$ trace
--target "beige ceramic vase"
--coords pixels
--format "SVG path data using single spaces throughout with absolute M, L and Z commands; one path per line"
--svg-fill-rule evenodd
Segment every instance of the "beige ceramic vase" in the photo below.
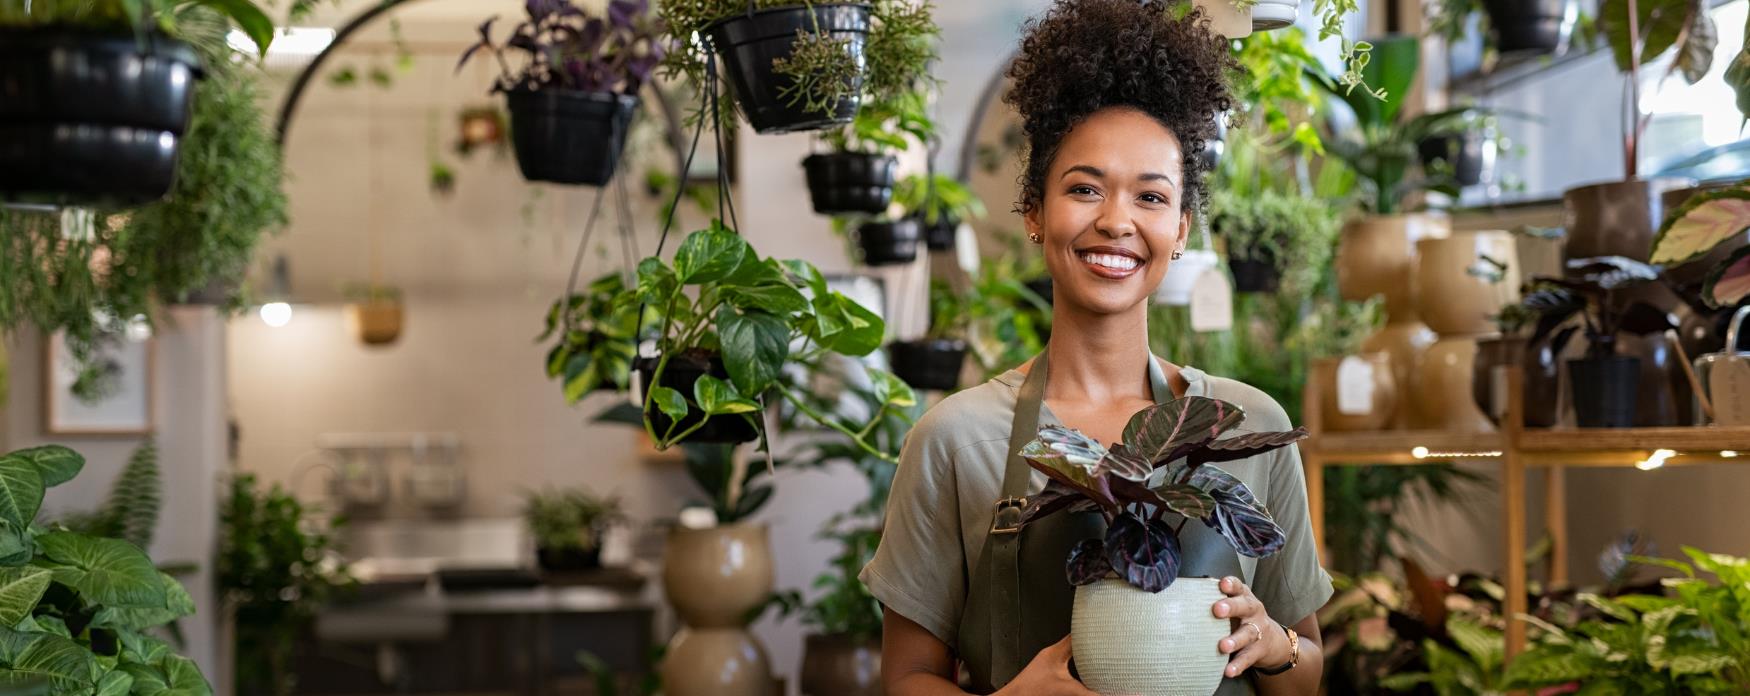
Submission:
M 1216 579 L 1182 577 L 1159 593 L 1148 593 L 1120 580 L 1109 578 L 1076 589 L 1072 612 L 1071 643 L 1078 675 L 1089 689 L 1101 694 L 1147 694 L 1153 696 L 1210 696 L 1220 686 L 1228 659 L 1218 649 L 1220 640 L 1230 634 L 1230 620 L 1213 617 L 1210 607 L 1223 597 Z M 1147 630 L 1146 627 L 1172 627 L 1171 631 Z
M 1415 406 L 1421 421 L 1419 427 L 1439 429 L 1451 432 L 1491 432 L 1495 430 L 1494 424 L 1477 405 L 1473 392 L 1478 336 L 1462 335 L 1441 338 L 1424 351 L 1419 362 L 1413 390 Z
M 881 641 L 879 637 L 861 640 L 842 635 L 812 635 L 806 635 L 800 678 L 801 693 L 807 696 L 882 696 L 881 675 Z
M 1417 242 L 1417 310 L 1422 321 L 1441 336 L 1486 334 L 1495 330 L 1492 318 L 1505 305 L 1519 298 L 1521 272 L 1517 242 L 1511 232 L 1497 231 L 1455 232 L 1444 238 L 1423 239 Z
M 1409 215 L 1373 216 L 1352 220 L 1343 228 L 1335 260 L 1339 291 L 1343 298 L 1352 301 L 1364 301 L 1376 296 L 1384 296 L 1387 315 L 1395 322 L 1414 320 L 1414 279 L 1417 244 L 1424 239 L 1447 237 L 1450 233 L 1450 222 L 1444 217 L 1426 214 Z
M 745 615 L 764 601 L 774 589 L 774 568 L 767 527 L 762 524 L 735 524 L 706 529 L 675 528 L 669 535 L 663 570 L 664 594 L 685 626 L 670 642 L 661 670 L 668 696 L 772 696 L 774 688 L 769 661 L 763 648 L 745 629 Z
M 1398 407 L 1399 395 L 1390 352 L 1380 351 L 1342 358 L 1320 359 L 1313 364 L 1313 378 L 1317 383 L 1320 394 L 1320 423 L 1324 430 L 1336 432 L 1372 431 L 1387 429 L 1400 411 Z
M 1364 354 L 1382 352 L 1389 355 L 1394 385 L 1414 385 L 1420 359 L 1423 351 L 1437 341 L 1437 335 L 1421 322 L 1412 320 L 1389 323 L 1363 341 L 1359 351 Z M 1426 427 L 1425 420 L 1419 416 L 1408 394 L 1400 393 L 1401 398 L 1397 399 L 1396 412 L 1390 420 L 1389 427 L 1394 429 L 1417 428 Z M 1408 392 L 1407 387 L 1399 392 Z

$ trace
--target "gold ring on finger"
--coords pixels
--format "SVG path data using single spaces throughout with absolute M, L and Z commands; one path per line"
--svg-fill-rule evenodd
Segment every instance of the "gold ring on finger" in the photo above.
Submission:
M 1250 621 L 1246 621 L 1242 622 L 1242 626 L 1252 628 L 1255 634 L 1255 642 L 1262 642 L 1262 629 L 1254 622 Z

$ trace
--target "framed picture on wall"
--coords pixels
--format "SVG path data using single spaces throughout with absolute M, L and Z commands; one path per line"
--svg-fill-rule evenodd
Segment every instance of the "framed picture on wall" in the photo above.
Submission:
M 92 369 L 83 371 L 68 349 L 63 332 L 55 332 L 46 341 L 44 369 L 44 430 L 50 435 L 146 435 L 153 427 L 152 398 L 153 385 L 152 368 L 154 347 L 152 339 L 136 340 L 127 338 L 106 342 L 98 347 Z

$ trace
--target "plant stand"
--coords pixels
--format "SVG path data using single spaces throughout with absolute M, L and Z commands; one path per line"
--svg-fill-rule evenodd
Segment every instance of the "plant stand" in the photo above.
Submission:
M 1750 449 L 1750 427 L 1675 427 L 1600 429 L 1529 429 L 1524 426 L 1524 376 L 1521 366 L 1507 367 L 1507 411 L 1498 433 L 1471 433 L 1430 430 L 1328 433 L 1321 428 L 1318 405 L 1321 398 L 1316 381 L 1303 392 L 1303 418 L 1311 436 L 1299 444 L 1306 476 L 1313 533 L 1323 551 L 1325 535 L 1323 469 L 1330 466 L 1407 465 L 1452 460 L 1483 459 L 1500 463 L 1504 521 L 1506 616 L 1528 613 L 1526 587 L 1527 500 L 1526 479 L 1529 469 L 1541 469 L 1546 487 L 1544 497 L 1545 527 L 1552 543 L 1548 579 L 1551 584 L 1566 584 L 1569 574 L 1566 559 L 1569 544 L 1565 475 L 1566 467 L 1636 467 L 1656 460 L 1665 465 L 1739 462 L 1733 453 Z M 1509 620 L 1506 635 L 1508 660 L 1524 651 L 1526 644 L 1525 622 Z

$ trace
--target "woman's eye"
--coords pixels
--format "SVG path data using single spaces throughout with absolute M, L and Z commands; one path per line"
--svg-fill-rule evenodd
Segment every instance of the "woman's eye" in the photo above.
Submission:
M 1074 195 L 1095 195 L 1096 191 L 1092 187 L 1084 185 L 1078 185 L 1076 186 L 1072 186 L 1068 193 Z
M 1164 197 L 1153 193 L 1142 194 L 1140 200 L 1148 203 L 1164 205 L 1168 202 Z

